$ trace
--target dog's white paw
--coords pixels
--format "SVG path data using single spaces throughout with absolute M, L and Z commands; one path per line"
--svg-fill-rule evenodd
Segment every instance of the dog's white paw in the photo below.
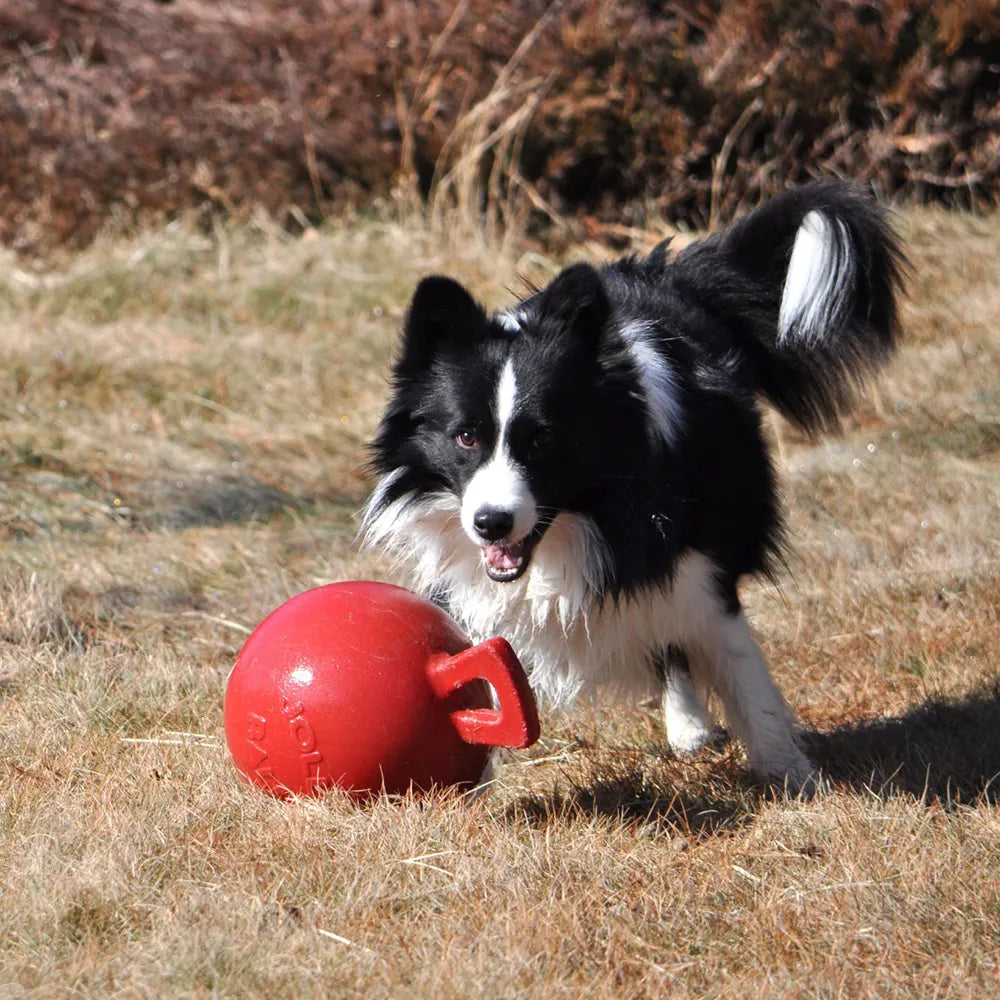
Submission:
M 728 732 L 720 726 L 712 725 L 706 725 L 692 722 L 680 727 L 675 724 L 668 734 L 668 744 L 672 753 L 679 757 L 689 757 L 695 755 L 707 746 L 717 747 L 723 745 L 728 739 Z
M 820 773 L 804 755 L 799 754 L 794 760 L 782 767 L 770 767 L 763 778 L 771 786 L 784 792 L 787 797 L 809 800 L 827 790 L 829 786 Z

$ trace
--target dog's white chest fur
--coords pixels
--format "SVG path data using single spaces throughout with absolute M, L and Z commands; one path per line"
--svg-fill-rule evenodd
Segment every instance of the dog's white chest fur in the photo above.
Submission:
M 702 554 L 689 553 L 680 560 L 673 580 L 617 600 L 598 596 L 609 556 L 599 532 L 587 516 L 563 513 L 556 518 L 535 551 L 530 568 L 521 579 L 508 583 L 495 583 L 484 573 L 481 551 L 470 543 L 459 523 L 457 497 L 439 493 L 432 498 L 401 499 L 368 522 L 367 541 L 386 546 L 413 571 L 416 583 L 427 591 L 444 588 L 452 613 L 474 642 L 500 634 L 509 640 L 528 672 L 535 692 L 547 705 L 564 706 L 582 692 L 592 693 L 601 685 L 622 696 L 640 697 L 659 692 L 661 684 L 652 665 L 669 644 L 704 635 L 721 612 L 711 583 L 716 567 Z
M 507 637 L 528 670 L 536 694 L 550 706 L 566 705 L 581 693 L 595 694 L 599 687 L 616 695 L 635 698 L 659 694 L 662 683 L 653 666 L 671 643 L 683 644 L 686 638 L 700 636 L 719 610 L 710 588 L 712 566 L 705 557 L 693 553 L 682 559 L 673 582 L 617 601 L 607 597 L 598 604 L 591 595 L 578 602 L 574 580 L 546 573 L 548 561 L 536 553 L 536 564 L 515 593 L 484 594 L 452 591 L 452 610 L 477 642 L 499 632 Z

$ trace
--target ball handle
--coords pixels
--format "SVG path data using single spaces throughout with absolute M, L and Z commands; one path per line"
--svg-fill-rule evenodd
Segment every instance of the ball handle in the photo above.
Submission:
M 526 748 L 538 739 L 540 728 L 535 700 L 525 673 L 516 655 L 506 640 L 501 637 L 495 637 L 453 655 L 434 658 L 428 666 L 428 676 L 437 696 L 444 699 L 471 681 L 484 680 L 491 685 L 496 695 L 498 708 L 457 709 L 451 713 L 451 718 L 461 738 L 471 744 L 517 748 Z

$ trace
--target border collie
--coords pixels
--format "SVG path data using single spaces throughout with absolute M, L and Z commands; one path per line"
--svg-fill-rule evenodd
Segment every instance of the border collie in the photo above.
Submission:
M 393 373 L 391 397 L 371 447 L 377 483 L 365 510 L 362 529 L 369 544 L 384 546 L 410 564 L 415 584 L 453 614 L 475 641 L 502 633 L 518 652 L 542 701 L 558 706 L 601 684 L 662 700 L 668 743 L 675 753 L 690 754 L 718 735 L 703 701 L 714 690 L 758 778 L 797 794 L 814 792 L 818 779 L 795 735 L 794 722 L 742 613 L 737 586 L 747 573 L 773 575 L 782 558 L 783 532 L 774 472 L 761 428 L 760 396 L 806 433 L 832 429 L 853 404 L 859 383 L 889 357 L 898 335 L 896 299 L 907 262 L 883 212 L 854 184 L 828 180 L 793 189 L 673 256 L 664 242 L 645 259 L 630 256 L 598 268 L 576 263 L 517 305 L 488 314 L 459 283 L 445 277 L 427 277 L 415 288 Z

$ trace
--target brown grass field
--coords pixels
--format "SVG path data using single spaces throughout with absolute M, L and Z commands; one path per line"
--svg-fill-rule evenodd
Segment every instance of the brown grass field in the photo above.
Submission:
M 557 264 L 508 240 L 502 250 L 405 221 L 341 221 L 291 240 L 264 224 L 203 234 L 182 224 L 98 244 L 40 272 L 7 255 L 0 265 L 0 998 L 664 998 L 964 998 L 996 996 L 1000 973 L 1000 221 L 914 209 L 899 220 L 914 263 L 902 353 L 843 436 L 810 443 L 772 420 L 790 512 L 793 555 L 780 587 L 753 583 L 745 592 L 751 618 L 832 790 L 808 804 L 777 799 L 752 784 L 738 746 L 672 760 L 652 708 L 599 705 L 544 718 L 542 741 L 505 759 L 494 787 L 475 801 L 448 794 L 358 806 L 338 796 L 282 804 L 237 781 L 221 735 L 224 680 L 248 631 L 279 602 L 317 583 L 356 577 L 390 578 L 390 567 L 356 551 L 357 512 L 365 496 L 364 447 L 384 399 L 386 366 L 411 287 L 424 272 L 447 269 L 494 305 L 508 301 L 521 273 L 544 278 Z

